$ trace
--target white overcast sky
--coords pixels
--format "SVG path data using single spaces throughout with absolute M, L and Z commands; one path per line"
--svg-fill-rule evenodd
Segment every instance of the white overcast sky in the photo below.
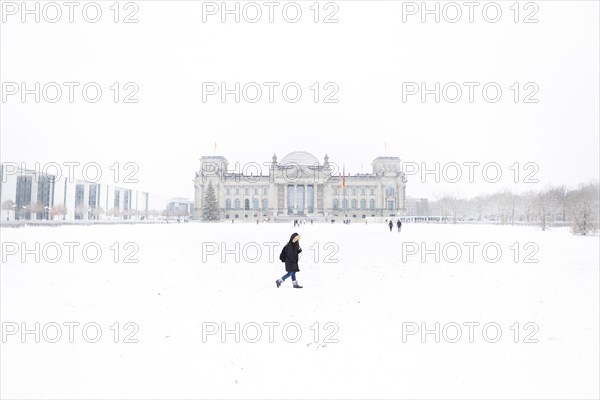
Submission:
M 77 10 L 72 25 L 64 18 L 57 24 L 20 22 L 19 16 L 6 15 L 0 31 L 1 82 L 99 82 L 105 91 L 98 104 L 86 104 L 78 91 L 73 105 L 63 98 L 58 104 L 21 102 L 16 95 L 1 104 L 1 161 L 6 162 L 97 162 L 104 166 L 131 161 L 139 164 L 139 189 L 174 196 L 193 197 L 193 177 L 202 155 L 213 155 L 216 141 L 218 153 L 230 161 L 267 163 L 275 152 L 279 158 L 294 150 L 306 150 L 321 159 L 327 152 L 331 161 L 345 165 L 347 172 L 369 171 L 371 160 L 380 155 L 397 156 L 410 163 L 498 162 L 507 174 L 512 163 L 536 162 L 540 169 L 535 176 L 544 184 L 575 184 L 599 179 L 599 3 L 595 1 L 538 1 L 537 24 L 514 23 L 508 7 L 514 2 L 500 2 L 504 13 L 498 24 L 486 23 L 477 9 L 474 24 L 463 19 L 457 23 L 421 23 L 417 15 L 402 23 L 402 1 L 338 1 L 337 24 L 312 23 L 311 2 L 299 2 L 305 14 L 298 24 L 286 23 L 276 9 L 275 22 L 242 23 L 221 23 L 217 15 L 202 23 L 202 1 L 138 1 L 137 24 L 112 23 L 111 2 L 100 2 L 104 13 L 100 23 L 86 23 Z M 285 102 L 277 91 L 275 103 L 220 103 L 217 98 L 202 103 L 202 82 L 270 82 L 298 82 L 304 90 L 302 100 L 292 105 Z M 402 103 L 402 82 L 443 82 L 498 82 L 504 90 L 502 99 L 493 105 L 482 100 L 478 91 L 475 103 L 421 103 L 416 97 Z M 509 187 L 510 179 L 488 185 L 477 174 L 473 185 L 465 179 L 456 184 L 421 183 L 414 177 L 408 181 L 407 195 L 433 197 L 448 192 L 469 196 Z M 140 89 L 137 104 L 113 104 L 108 87 L 114 82 L 136 82 Z M 339 87 L 338 104 L 313 104 L 308 87 L 315 82 L 335 82 Z M 514 82 L 535 82 L 540 87 L 537 104 L 514 104 L 508 87 Z M 514 190 L 533 188 L 530 184 L 518 184 Z

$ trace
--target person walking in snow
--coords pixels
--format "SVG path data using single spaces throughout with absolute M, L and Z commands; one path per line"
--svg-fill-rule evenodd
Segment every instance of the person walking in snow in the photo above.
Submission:
M 301 237 L 298 233 L 293 233 L 287 245 L 282 250 L 280 256 L 280 260 L 285 263 L 285 267 L 287 272 L 284 276 L 276 281 L 277 288 L 279 288 L 284 281 L 290 276 L 292 279 L 294 288 L 304 288 L 299 285 L 296 279 L 296 272 L 299 272 L 298 259 L 299 261 L 299 255 L 302 251 L 299 241 Z
M 390 231 L 391 232 L 393 227 L 393 223 L 391 219 L 390 220 L 388 224 Z
M 402 231 L 401 230 L 401 228 L 402 224 L 400 220 L 398 218 L 397 224 L 398 232 Z

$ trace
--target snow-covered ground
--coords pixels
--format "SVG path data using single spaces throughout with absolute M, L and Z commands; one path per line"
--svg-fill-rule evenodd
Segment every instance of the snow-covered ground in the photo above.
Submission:
M 501 226 L 404 224 L 401 234 L 381 224 L 309 224 L 297 228 L 282 224 L 186 224 L 2 229 L 1 298 L 3 342 L 1 346 L 1 394 L 3 398 L 310 398 L 314 397 L 381 398 L 599 398 L 599 237 L 578 237 L 561 228 L 543 232 L 536 228 Z M 301 233 L 303 250 L 298 278 L 304 289 L 293 289 L 289 280 L 278 290 L 273 282 L 285 272 L 278 258 L 280 249 L 294 231 Z M 35 322 L 40 323 L 38 344 L 34 333 L 21 336 L 24 327 L 35 333 Z M 102 336 L 92 344 L 96 328 L 102 329 Z M 434 335 L 436 321 L 440 324 L 438 344 Z M 463 254 L 457 262 L 451 262 L 459 248 Z M 432 331 L 422 339 L 420 332 L 423 327 Z M 235 324 L 239 323 L 239 343 L 236 343 Z M 87 261 L 82 254 L 82 247 L 87 244 Z M 74 249 L 72 263 L 69 259 L 69 245 Z M 223 327 L 230 331 L 223 339 L 220 334 Z M 441 260 L 435 261 L 437 241 Z M 103 254 L 93 263 L 98 247 Z M 73 331 L 72 344 L 69 338 L 69 322 Z M 63 336 L 55 339 L 58 326 Z M 463 334 L 456 340 L 457 326 Z M 495 338 L 498 326 L 503 336 Z M 81 329 L 87 323 L 87 337 Z

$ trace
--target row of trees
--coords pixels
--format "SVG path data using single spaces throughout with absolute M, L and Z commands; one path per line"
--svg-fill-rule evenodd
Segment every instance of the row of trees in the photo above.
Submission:
M 13 200 L 5 200 L 1 206 L 2 210 L 6 212 L 6 218 L 8 221 L 10 212 L 14 212 L 16 217 L 16 214 L 34 214 L 34 219 L 38 215 L 48 215 L 54 217 L 56 216 L 64 218 L 67 213 L 67 209 L 61 203 L 53 208 L 46 207 L 43 203 L 39 202 L 29 204 L 25 206 L 21 206 L 18 210 L 17 206 Z
M 540 226 L 542 230 L 546 230 L 549 226 L 557 224 L 564 225 L 570 225 L 573 233 L 584 235 L 597 232 L 599 228 L 599 183 L 581 184 L 577 189 L 568 190 L 565 186 L 550 186 L 538 191 L 531 191 L 520 194 L 507 190 L 488 195 L 482 195 L 469 199 L 464 199 L 457 196 L 449 195 L 440 196 L 430 207 L 430 213 L 448 217 L 455 222 L 464 220 L 491 221 L 503 224 L 535 224 Z

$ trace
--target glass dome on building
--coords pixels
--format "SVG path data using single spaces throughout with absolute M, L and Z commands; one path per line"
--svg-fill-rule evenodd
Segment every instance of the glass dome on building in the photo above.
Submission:
M 319 160 L 312 154 L 305 151 L 296 151 L 286 155 L 279 164 L 282 166 L 290 165 L 311 166 L 319 166 L 320 164 Z

